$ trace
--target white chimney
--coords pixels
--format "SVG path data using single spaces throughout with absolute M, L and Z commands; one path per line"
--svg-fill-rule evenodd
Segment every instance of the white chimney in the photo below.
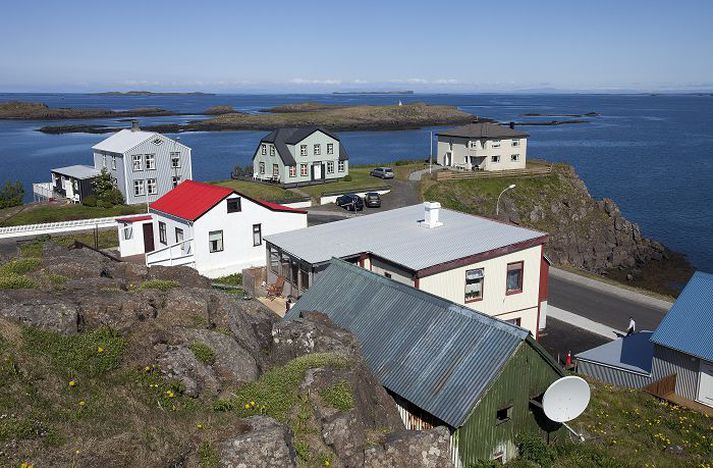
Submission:
M 138 120 L 132 120 L 131 123 L 131 130 L 132 132 L 136 132 L 140 130 L 139 124 Z
M 437 202 L 424 202 L 424 208 L 425 214 L 424 221 L 420 224 L 424 227 L 429 228 L 434 228 L 443 225 L 443 223 L 439 221 L 439 216 L 440 212 L 441 204 Z

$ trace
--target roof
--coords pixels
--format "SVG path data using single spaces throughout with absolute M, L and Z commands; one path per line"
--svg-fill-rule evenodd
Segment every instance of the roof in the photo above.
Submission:
M 270 143 L 274 144 L 278 154 L 285 165 L 290 166 L 297 165 L 294 156 L 289 150 L 287 146 L 297 144 L 313 133 L 319 131 L 340 142 L 338 137 L 318 127 L 303 127 L 301 128 L 281 128 L 274 130 L 261 139 L 260 143 Z M 347 160 L 349 156 L 341 143 L 340 145 L 339 160 Z
M 236 194 L 273 211 L 307 214 L 306 211 L 288 207 L 278 204 L 252 198 L 230 188 L 222 186 L 198 182 L 191 180 L 186 180 L 150 205 L 150 209 L 191 221 L 195 221 L 229 195 Z
M 153 132 L 139 131 L 133 131 L 129 129 L 123 129 L 102 141 L 92 147 L 95 150 L 117 153 L 125 153 L 143 142 L 160 134 Z
M 90 179 L 96 177 L 100 175 L 101 171 L 93 167 L 84 165 L 74 165 L 70 166 L 53 169 L 50 171 L 56 173 L 81 180 L 86 179 Z
M 473 408 L 484 395 L 503 367 L 524 341 L 537 345 L 526 330 L 334 258 L 318 282 L 306 291 L 286 316 L 287 320 L 298 319 L 301 312 L 316 311 L 323 312 L 337 325 L 348 330 L 358 338 L 365 362 L 384 387 L 454 427 L 463 425 Z M 561 372 L 553 361 L 549 360 L 557 372 Z
M 615 340 L 575 355 L 576 360 L 587 361 L 634 372 L 651 374 L 653 351 L 653 343 L 649 340 L 654 332 L 648 331 L 641 331 L 641 332 L 619 338 Z
M 146 214 L 148 215 L 141 215 L 130 217 L 116 218 L 115 220 L 116 222 L 125 223 L 131 223 L 152 220 L 153 216 Z
M 266 236 L 266 240 L 311 264 L 326 262 L 332 257 L 343 258 L 353 255 L 368 252 L 415 271 L 530 241 L 544 243 L 547 237 L 544 233 L 452 210 L 441 208 L 439 218 L 443 225 L 435 228 L 425 228 L 419 225 L 424 218 L 424 204 L 420 204 L 347 219 L 283 233 Z
M 709 361 L 713 361 L 713 275 L 697 271 L 691 278 L 672 307 L 659 324 L 651 338 L 651 342 Z
M 486 122 L 484 123 L 474 123 L 459 127 L 444 130 L 437 133 L 440 136 L 446 136 L 472 138 L 497 138 L 520 137 L 528 137 L 529 135 L 525 132 L 515 130 L 495 123 Z

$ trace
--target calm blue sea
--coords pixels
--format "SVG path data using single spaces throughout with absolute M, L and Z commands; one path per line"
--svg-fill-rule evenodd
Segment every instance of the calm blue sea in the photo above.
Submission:
M 264 108 L 282 104 L 309 101 L 336 103 L 365 103 L 376 104 L 419 101 L 437 104 L 451 104 L 473 114 L 502 120 L 523 119 L 520 115 L 529 112 L 559 114 L 598 112 L 602 116 L 589 119 L 592 123 L 551 127 L 525 127 L 530 134 L 529 157 L 572 163 L 587 184 L 593 196 L 614 198 L 628 218 L 640 225 L 645 235 L 660 240 L 672 249 L 685 253 L 696 267 L 713 273 L 713 97 L 681 95 L 413 95 L 409 96 L 367 95 L 246 95 L 129 97 L 70 94 L 0 94 L 0 101 L 16 99 L 43 102 L 53 107 L 98 107 L 118 110 L 150 106 L 197 114 L 211 105 L 228 104 L 241 111 L 258 112 Z M 48 180 L 50 168 L 79 163 L 91 164 L 91 146 L 107 136 L 84 134 L 44 135 L 34 130 L 44 125 L 71 122 L 0 121 L 0 181 L 21 179 L 30 193 L 32 182 Z M 247 165 L 262 132 L 242 131 L 215 133 L 182 133 L 181 140 L 193 148 L 194 177 L 199 180 L 225 179 L 236 164 Z M 429 128 L 417 130 L 380 132 L 344 132 L 339 135 L 347 146 L 354 164 L 426 157 L 429 151 Z M 138 119 L 144 124 L 192 120 L 194 116 Z M 110 120 L 96 120 L 102 124 L 127 125 Z

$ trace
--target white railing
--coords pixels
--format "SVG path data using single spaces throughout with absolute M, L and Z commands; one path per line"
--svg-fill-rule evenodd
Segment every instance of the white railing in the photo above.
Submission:
M 151 252 L 146 254 L 146 266 L 158 265 L 163 266 L 178 266 L 183 265 L 195 267 L 195 260 L 192 247 L 193 239 L 187 239 Z
M 127 217 L 125 216 L 118 216 L 116 217 L 111 217 L 87 219 L 47 223 L 0 227 L 0 239 L 47 234 L 52 234 L 85 230 L 96 228 L 103 228 L 115 226 L 117 218 Z

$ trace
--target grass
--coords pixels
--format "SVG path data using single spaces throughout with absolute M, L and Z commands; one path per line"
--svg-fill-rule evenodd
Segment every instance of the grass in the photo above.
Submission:
M 177 281 L 171 280 L 152 279 L 146 281 L 141 284 L 140 289 L 155 289 L 165 291 L 175 288 L 179 287 L 180 285 Z
M 22 257 L 32 257 L 41 258 L 44 243 L 51 241 L 65 247 L 69 247 L 74 244 L 75 240 L 94 247 L 95 243 L 94 232 L 80 232 L 59 236 L 51 236 L 49 235 L 39 236 L 32 241 L 21 244 L 20 251 Z M 118 246 L 118 236 L 116 228 L 115 229 L 102 230 L 98 232 L 98 248 L 103 249 L 112 248 Z
M 216 468 L 220 465 L 220 460 L 217 452 L 211 444 L 207 443 L 203 443 L 199 448 L 199 464 L 200 468 Z
M 300 190 L 308 194 L 313 198 L 318 198 L 325 193 L 343 193 L 363 191 L 365 189 L 388 186 L 390 186 L 389 181 L 370 176 L 369 172 L 374 166 L 355 166 L 349 168 L 349 174 L 353 179 L 350 181 L 344 181 L 344 180 L 322 184 L 300 187 Z
M 249 197 L 272 202 L 281 202 L 298 201 L 305 198 L 296 193 L 285 189 L 277 185 L 258 183 L 245 180 L 226 180 L 222 181 L 213 182 L 213 184 L 227 187 L 238 191 Z
M 32 280 L 23 275 L 19 275 L 11 273 L 7 274 L 0 274 L 0 289 L 32 289 L 37 287 L 37 284 Z
M 233 274 L 217 278 L 212 280 L 213 283 L 223 284 L 231 286 L 242 286 L 242 274 L 240 273 Z
M 320 391 L 320 397 L 329 405 L 341 411 L 348 411 L 354 407 L 354 403 L 353 392 L 350 383 L 344 380 L 329 387 L 325 388 Z
M 192 342 L 189 347 L 192 352 L 197 359 L 201 362 L 208 365 L 214 365 L 216 358 L 215 351 L 209 346 L 204 343 L 200 342 Z
M 36 282 L 24 275 L 39 268 L 41 260 L 37 258 L 18 258 L 9 261 L 0 267 L 0 289 L 30 289 L 38 287 Z
M 9 226 L 45 223 L 74 220 L 117 216 L 144 213 L 146 209 L 145 205 L 117 206 L 110 208 L 90 207 L 79 204 L 69 204 L 67 205 L 38 205 L 29 207 L 21 212 L 2 221 L 0 226 Z

